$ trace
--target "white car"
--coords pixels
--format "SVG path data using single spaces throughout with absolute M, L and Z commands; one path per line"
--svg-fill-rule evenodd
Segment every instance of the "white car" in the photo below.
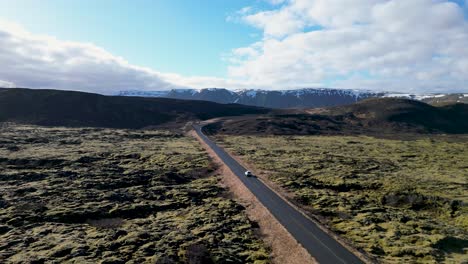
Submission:
M 245 174 L 246 177 L 250 177 L 253 176 L 252 172 L 248 171 L 246 171 Z

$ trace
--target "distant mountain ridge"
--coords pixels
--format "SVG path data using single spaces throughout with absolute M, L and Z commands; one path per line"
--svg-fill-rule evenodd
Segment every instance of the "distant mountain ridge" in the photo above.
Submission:
M 308 88 L 292 90 L 259 90 L 249 89 L 232 91 L 224 88 L 207 88 L 205 89 L 176 89 L 165 91 L 141 91 L 135 90 L 121 91 L 116 95 L 125 96 L 156 97 L 160 97 L 189 100 L 203 100 L 226 104 L 227 103 L 235 103 L 247 105 L 271 108 L 302 108 L 325 107 L 345 105 L 353 103 L 370 98 L 396 97 L 419 100 L 444 96 L 443 94 L 426 94 L 422 95 L 384 92 L 376 92 L 365 90 L 337 89 L 323 88 Z

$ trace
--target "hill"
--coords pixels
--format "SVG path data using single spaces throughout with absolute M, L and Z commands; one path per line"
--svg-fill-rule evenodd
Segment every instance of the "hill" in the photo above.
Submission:
M 446 105 L 438 107 L 414 100 L 391 98 L 379 98 L 377 99 L 369 99 L 350 105 L 318 110 L 314 109 L 295 113 L 277 113 L 264 116 L 230 119 L 206 127 L 207 133 L 241 134 L 299 135 L 324 134 L 387 134 L 410 133 L 468 133 L 468 104 L 458 104 Z
M 122 128 L 140 128 L 150 126 L 155 126 L 172 123 L 184 123 L 190 120 L 201 120 L 225 116 L 234 116 L 250 114 L 265 114 L 271 110 L 256 107 L 233 104 L 221 104 L 203 101 L 192 101 L 162 98 L 152 98 L 109 96 L 81 92 L 54 90 L 43 90 L 16 88 L 10 89 L 0 89 L 0 122 L 11 122 L 50 126 L 71 126 L 76 127 L 80 126 Z

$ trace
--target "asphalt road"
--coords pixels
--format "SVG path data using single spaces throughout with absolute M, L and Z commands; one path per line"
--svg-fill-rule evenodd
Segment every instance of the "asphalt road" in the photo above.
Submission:
M 343 263 L 363 263 L 359 258 L 344 247 L 332 237 L 321 229 L 312 221 L 299 212 L 270 189 L 255 177 L 246 177 L 244 174 L 247 169 L 242 166 L 233 158 L 221 148 L 208 138 L 201 130 L 201 126 L 193 125 L 195 131 L 217 155 L 234 173 L 257 198 L 291 234 L 319 263 L 328 263 L 332 264 Z

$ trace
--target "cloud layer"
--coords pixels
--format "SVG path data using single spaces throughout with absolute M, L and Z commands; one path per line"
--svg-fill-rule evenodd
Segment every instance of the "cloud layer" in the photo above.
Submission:
M 21 87 L 62 89 L 88 91 L 109 94 L 128 89 L 151 90 L 165 90 L 173 88 L 197 88 L 214 87 L 284 89 L 304 87 L 328 87 L 420 92 L 468 92 L 468 23 L 463 13 L 466 6 L 443 0 L 269 0 L 272 9 L 260 11 L 248 6 L 236 13 L 236 17 L 228 17 L 229 22 L 241 21 L 260 30 L 263 34 L 262 39 L 248 46 L 234 49 L 228 59 L 230 63 L 227 78 L 200 76 L 184 76 L 174 73 L 165 73 L 131 64 L 123 58 L 116 56 L 93 44 L 65 41 L 49 36 L 33 34 L 13 23 L 0 21 L 0 87 Z
M 41 36 L 32 34 L 16 24 L 5 22 L 0 22 L 0 61 L 3 66 L 0 70 L 0 86 L 6 86 L 65 89 L 72 90 L 89 91 L 110 94 L 120 90 L 133 88 L 138 89 L 153 89 L 157 90 L 175 87 L 175 85 L 164 80 L 159 73 L 153 70 L 135 66 L 130 64 L 122 58 L 113 55 L 103 49 L 92 44 L 63 41 L 49 36 Z
M 72 90 L 94 92 L 104 94 L 114 94 L 123 90 L 166 90 L 176 88 L 197 88 L 216 87 L 239 88 L 263 88 L 244 81 L 223 78 L 200 76 L 184 76 L 174 73 L 165 73 L 131 64 L 123 58 L 113 55 L 102 48 L 90 43 L 83 43 L 63 41 L 53 37 L 33 34 L 17 24 L 5 21 L 0 21 L 0 64 L 4 66 L 0 68 L 0 87 L 19 87 Z
M 386 90 L 430 92 L 461 91 L 468 91 L 468 24 L 463 13 L 463 7 L 449 1 L 435 0 L 291 0 L 271 10 L 245 14 L 240 17 L 244 22 L 262 30 L 264 35 L 262 41 L 234 50 L 232 60 L 233 64 L 229 69 L 230 77 L 253 83 L 276 87 L 295 87 L 316 84 L 324 86 Z

